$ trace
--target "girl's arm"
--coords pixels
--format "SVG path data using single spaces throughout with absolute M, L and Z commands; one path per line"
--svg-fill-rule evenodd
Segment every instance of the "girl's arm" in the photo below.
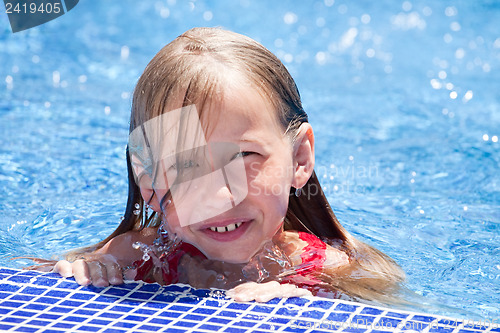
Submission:
M 142 258 L 143 254 L 141 250 L 131 247 L 136 242 L 140 242 L 146 244 L 152 244 L 157 235 L 156 228 L 146 228 L 140 231 L 129 231 L 117 236 L 112 239 L 101 248 L 93 252 L 87 253 L 81 256 L 81 258 L 71 262 L 64 260 L 58 261 L 52 270 L 64 277 L 74 277 L 77 283 L 81 285 L 93 285 L 97 287 L 104 287 L 110 284 L 115 285 L 123 283 L 124 275 L 123 268 L 132 265 L 132 263 Z M 135 271 L 131 270 L 124 273 L 126 279 L 133 279 L 135 276 Z

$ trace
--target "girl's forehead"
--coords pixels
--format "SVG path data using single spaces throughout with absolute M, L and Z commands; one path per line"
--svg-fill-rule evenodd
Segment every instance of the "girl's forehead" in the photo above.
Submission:
M 233 87 L 224 90 L 223 94 L 216 99 L 211 99 L 200 108 L 200 120 L 205 133 L 206 137 L 214 140 L 220 138 L 237 139 L 246 134 L 251 135 L 280 136 L 283 134 L 284 130 L 279 122 L 276 108 L 268 99 L 265 95 L 258 90 L 250 86 L 243 86 L 239 87 Z

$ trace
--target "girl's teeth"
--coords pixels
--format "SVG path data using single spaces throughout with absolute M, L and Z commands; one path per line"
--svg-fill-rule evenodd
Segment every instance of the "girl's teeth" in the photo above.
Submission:
M 229 232 L 234 230 L 241 226 L 242 222 L 238 223 L 229 225 L 224 227 L 210 227 L 209 229 L 215 232 L 223 233 L 225 232 Z

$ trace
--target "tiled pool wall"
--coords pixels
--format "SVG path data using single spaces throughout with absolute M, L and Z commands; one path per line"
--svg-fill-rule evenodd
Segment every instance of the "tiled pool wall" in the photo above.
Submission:
M 118 286 L 100 288 L 79 286 L 72 278 L 66 279 L 56 274 L 0 268 L 0 331 L 32 332 L 183 332 L 334 332 L 377 333 L 398 331 L 413 332 L 471 333 L 486 332 L 500 332 L 500 324 L 493 322 L 473 322 L 445 317 L 384 308 L 353 302 L 316 297 L 275 299 L 267 303 L 238 303 L 226 298 L 223 291 L 195 289 L 186 285 L 175 285 L 163 286 L 138 282 L 131 282 Z

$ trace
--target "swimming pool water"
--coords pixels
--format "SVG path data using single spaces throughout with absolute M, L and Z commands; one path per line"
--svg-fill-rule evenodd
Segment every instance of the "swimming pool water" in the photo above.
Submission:
M 500 3 L 496 1 L 336 1 L 295 2 L 237 1 L 226 3 L 170 1 L 81 2 L 71 12 L 42 26 L 12 35 L 5 12 L 0 13 L 0 202 L 0 266 L 19 268 L 26 262 L 9 260 L 12 256 L 25 255 L 45 257 L 102 240 L 118 224 L 126 202 L 127 189 L 124 150 L 126 144 L 131 93 L 138 76 L 155 53 L 176 36 L 193 26 L 222 26 L 257 39 L 282 59 L 296 80 L 316 135 L 317 171 L 334 210 L 347 230 L 395 258 L 407 273 L 409 289 L 435 305 L 428 308 L 435 313 L 470 319 L 494 319 L 500 317 L 500 179 L 499 175 L 500 157 Z

